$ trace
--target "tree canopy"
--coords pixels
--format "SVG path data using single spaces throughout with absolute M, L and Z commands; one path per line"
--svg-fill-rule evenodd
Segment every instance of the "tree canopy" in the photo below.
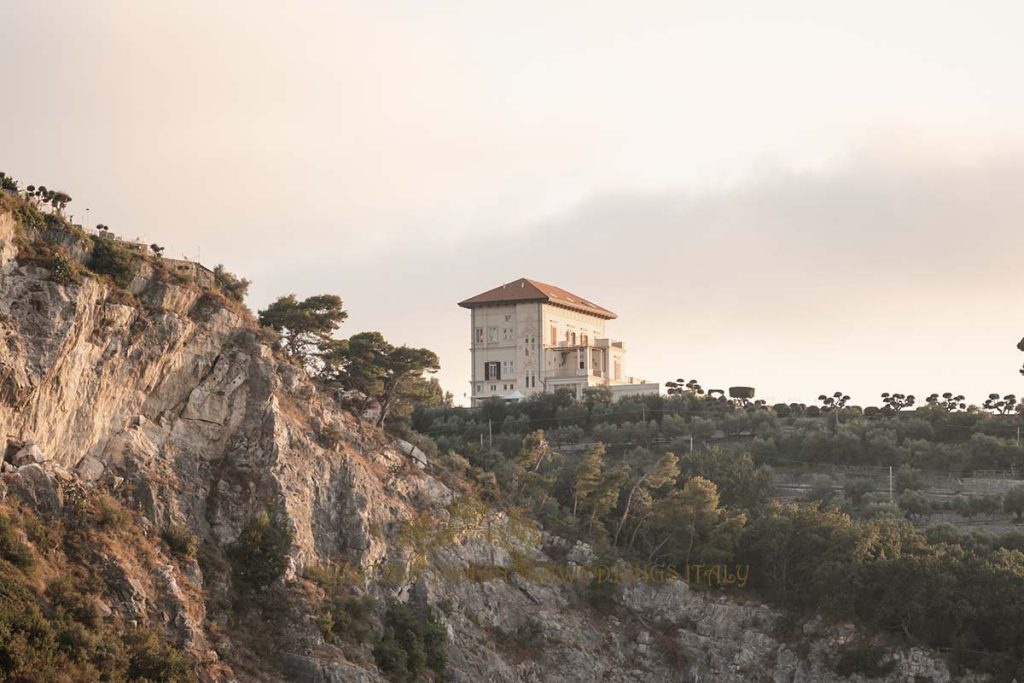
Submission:
M 332 334 L 349 315 L 342 307 L 342 300 L 337 295 L 325 294 L 312 296 L 300 301 L 293 293 L 279 298 L 258 314 L 260 324 L 281 333 L 283 346 L 289 354 L 306 366 L 313 365 L 324 351 L 330 347 L 333 341 Z

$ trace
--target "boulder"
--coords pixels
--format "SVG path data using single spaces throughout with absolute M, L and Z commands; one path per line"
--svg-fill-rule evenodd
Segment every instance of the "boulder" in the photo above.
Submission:
M 404 454 L 412 458 L 421 469 L 426 467 L 427 463 L 427 458 L 425 453 L 419 448 L 413 444 L 402 439 L 395 439 L 395 446 Z
M 11 457 L 11 462 L 14 466 L 19 467 L 32 463 L 39 464 L 46 462 L 50 459 L 35 443 L 27 443 Z
M 8 494 L 20 499 L 25 504 L 42 513 L 47 514 L 58 512 L 63 506 L 63 491 L 59 483 L 36 463 L 30 463 L 21 467 L 15 472 L 4 475 L 4 481 L 7 486 Z

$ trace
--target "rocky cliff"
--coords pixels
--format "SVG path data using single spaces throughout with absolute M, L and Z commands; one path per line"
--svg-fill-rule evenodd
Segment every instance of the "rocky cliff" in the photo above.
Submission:
M 7 438 L 0 482 L 2 506 L 26 508 L 49 524 L 64 512 L 70 496 L 109 497 L 129 512 L 134 551 L 102 543 L 77 561 L 105 567 L 98 589 L 108 621 L 152 625 L 186 653 L 204 680 L 386 681 L 371 655 L 372 640 L 336 640 L 324 626 L 325 582 L 311 579 L 326 567 L 347 567 L 352 573 L 347 590 L 376 597 L 375 621 L 388 601 L 426 603 L 441 613 L 448 636 L 447 681 L 839 681 L 833 654 L 844 643 L 861 638 L 851 627 L 808 621 L 794 628 L 793 620 L 751 600 L 742 601 L 690 588 L 680 581 L 615 583 L 603 608 L 595 607 L 589 579 L 550 580 L 523 571 L 524 562 L 585 566 L 595 560 L 586 546 L 566 547 L 560 540 L 484 506 L 459 505 L 463 492 L 457 476 L 433 464 L 424 470 L 406 452 L 411 450 L 342 410 L 287 359 L 279 356 L 245 311 L 212 292 L 145 266 L 124 289 L 94 277 L 61 278 L 37 259 L 20 257 L 32 229 L 15 212 L 0 212 L 0 434 Z M 291 532 L 287 570 L 255 607 L 238 607 L 228 551 L 251 519 L 271 510 Z M 895 648 L 887 680 L 952 680 L 944 662 L 933 652 Z M 174 553 L 162 532 L 183 527 L 198 539 L 198 559 Z M 76 261 L 85 258 L 87 235 L 59 234 L 61 250 Z M 480 566 L 503 569 L 490 576 L 469 575 Z

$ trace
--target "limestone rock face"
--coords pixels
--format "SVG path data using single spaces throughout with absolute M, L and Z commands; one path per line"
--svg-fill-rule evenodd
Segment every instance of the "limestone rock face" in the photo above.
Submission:
M 209 551 L 215 568 L 248 519 L 267 509 L 279 512 L 294 533 L 289 579 L 310 565 L 341 559 L 370 572 L 390 563 L 412 568 L 421 559 L 395 531 L 424 514 L 438 530 L 453 522 L 448 511 L 457 494 L 431 473 L 423 451 L 406 441 L 395 442 L 318 392 L 299 368 L 272 352 L 248 318 L 196 288 L 162 281 L 152 272 L 143 270 L 130 287 L 137 303 L 129 305 L 107 285 L 89 277 L 74 285 L 55 282 L 43 267 L 17 264 L 14 219 L 0 212 L 0 432 L 9 440 L 0 477 L 0 495 L 44 512 L 60 510 L 69 494 L 96 487 L 113 492 L 143 519 L 146 534 L 155 535 L 172 523 L 189 527 Z M 588 581 L 544 580 L 515 569 L 523 558 L 583 566 L 596 561 L 591 548 L 550 537 L 498 543 L 488 534 L 511 523 L 500 515 L 489 515 L 485 534 L 464 534 L 447 547 L 428 549 L 429 560 L 464 572 L 481 565 L 508 569 L 505 576 L 474 581 L 430 573 L 368 586 L 382 598 L 424 598 L 444 613 L 450 639 L 448 681 L 838 681 L 828 665 L 833 650 L 852 635 L 852 630 L 816 628 L 802 650 L 773 636 L 779 614 L 754 602 L 739 604 L 673 583 L 622 585 L 615 590 L 619 609 L 613 616 L 587 607 Z M 226 619 L 213 618 L 207 602 L 224 578 L 205 576 L 197 563 L 179 569 L 160 560 L 144 566 L 125 556 L 102 557 L 101 571 L 117 589 L 103 609 L 168 625 L 210 680 L 385 681 L 371 663 L 346 661 L 340 651 L 327 649 L 311 615 L 295 620 L 294 633 L 273 651 L 252 654 L 267 661 L 251 677 L 220 668 L 211 644 L 216 630 L 224 653 L 233 649 Z M 942 659 L 926 650 L 899 651 L 892 680 L 951 681 Z M 366 411 L 366 400 L 344 399 Z

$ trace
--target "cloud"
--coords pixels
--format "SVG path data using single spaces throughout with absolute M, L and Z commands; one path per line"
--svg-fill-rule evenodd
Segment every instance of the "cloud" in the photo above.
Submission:
M 453 306 L 461 298 L 523 275 L 563 286 L 619 312 L 613 334 L 627 341 L 632 372 L 662 381 L 677 374 L 700 374 L 706 382 L 754 383 L 778 397 L 807 399 L 829 388 L 860 389 L 866 400 L 885 390 L 986 392 L 1014 385 L 1017 360 L 1013 346 L 1022 329 L 1011 311 L 1024 235 L 1018 227 L 1024 215 L 1024 154 L 952 158 L 891 149 L 866 151 L 837 166 L 809 171 L 765 169 L 715 191 L 607 192 L 510 234 L 481 232 L 455 246 L 431 244 L 428 237 L 388 251 L 389 273 L 406 273 L 389 286 L 395 293 L 412 287 L 431 294 L 412 315 L 426 343 L 442 350 L 445 383 L 459 390 L 467 371 L 466 314 Z M 415 283 L 429 280 L 429 290 Z

